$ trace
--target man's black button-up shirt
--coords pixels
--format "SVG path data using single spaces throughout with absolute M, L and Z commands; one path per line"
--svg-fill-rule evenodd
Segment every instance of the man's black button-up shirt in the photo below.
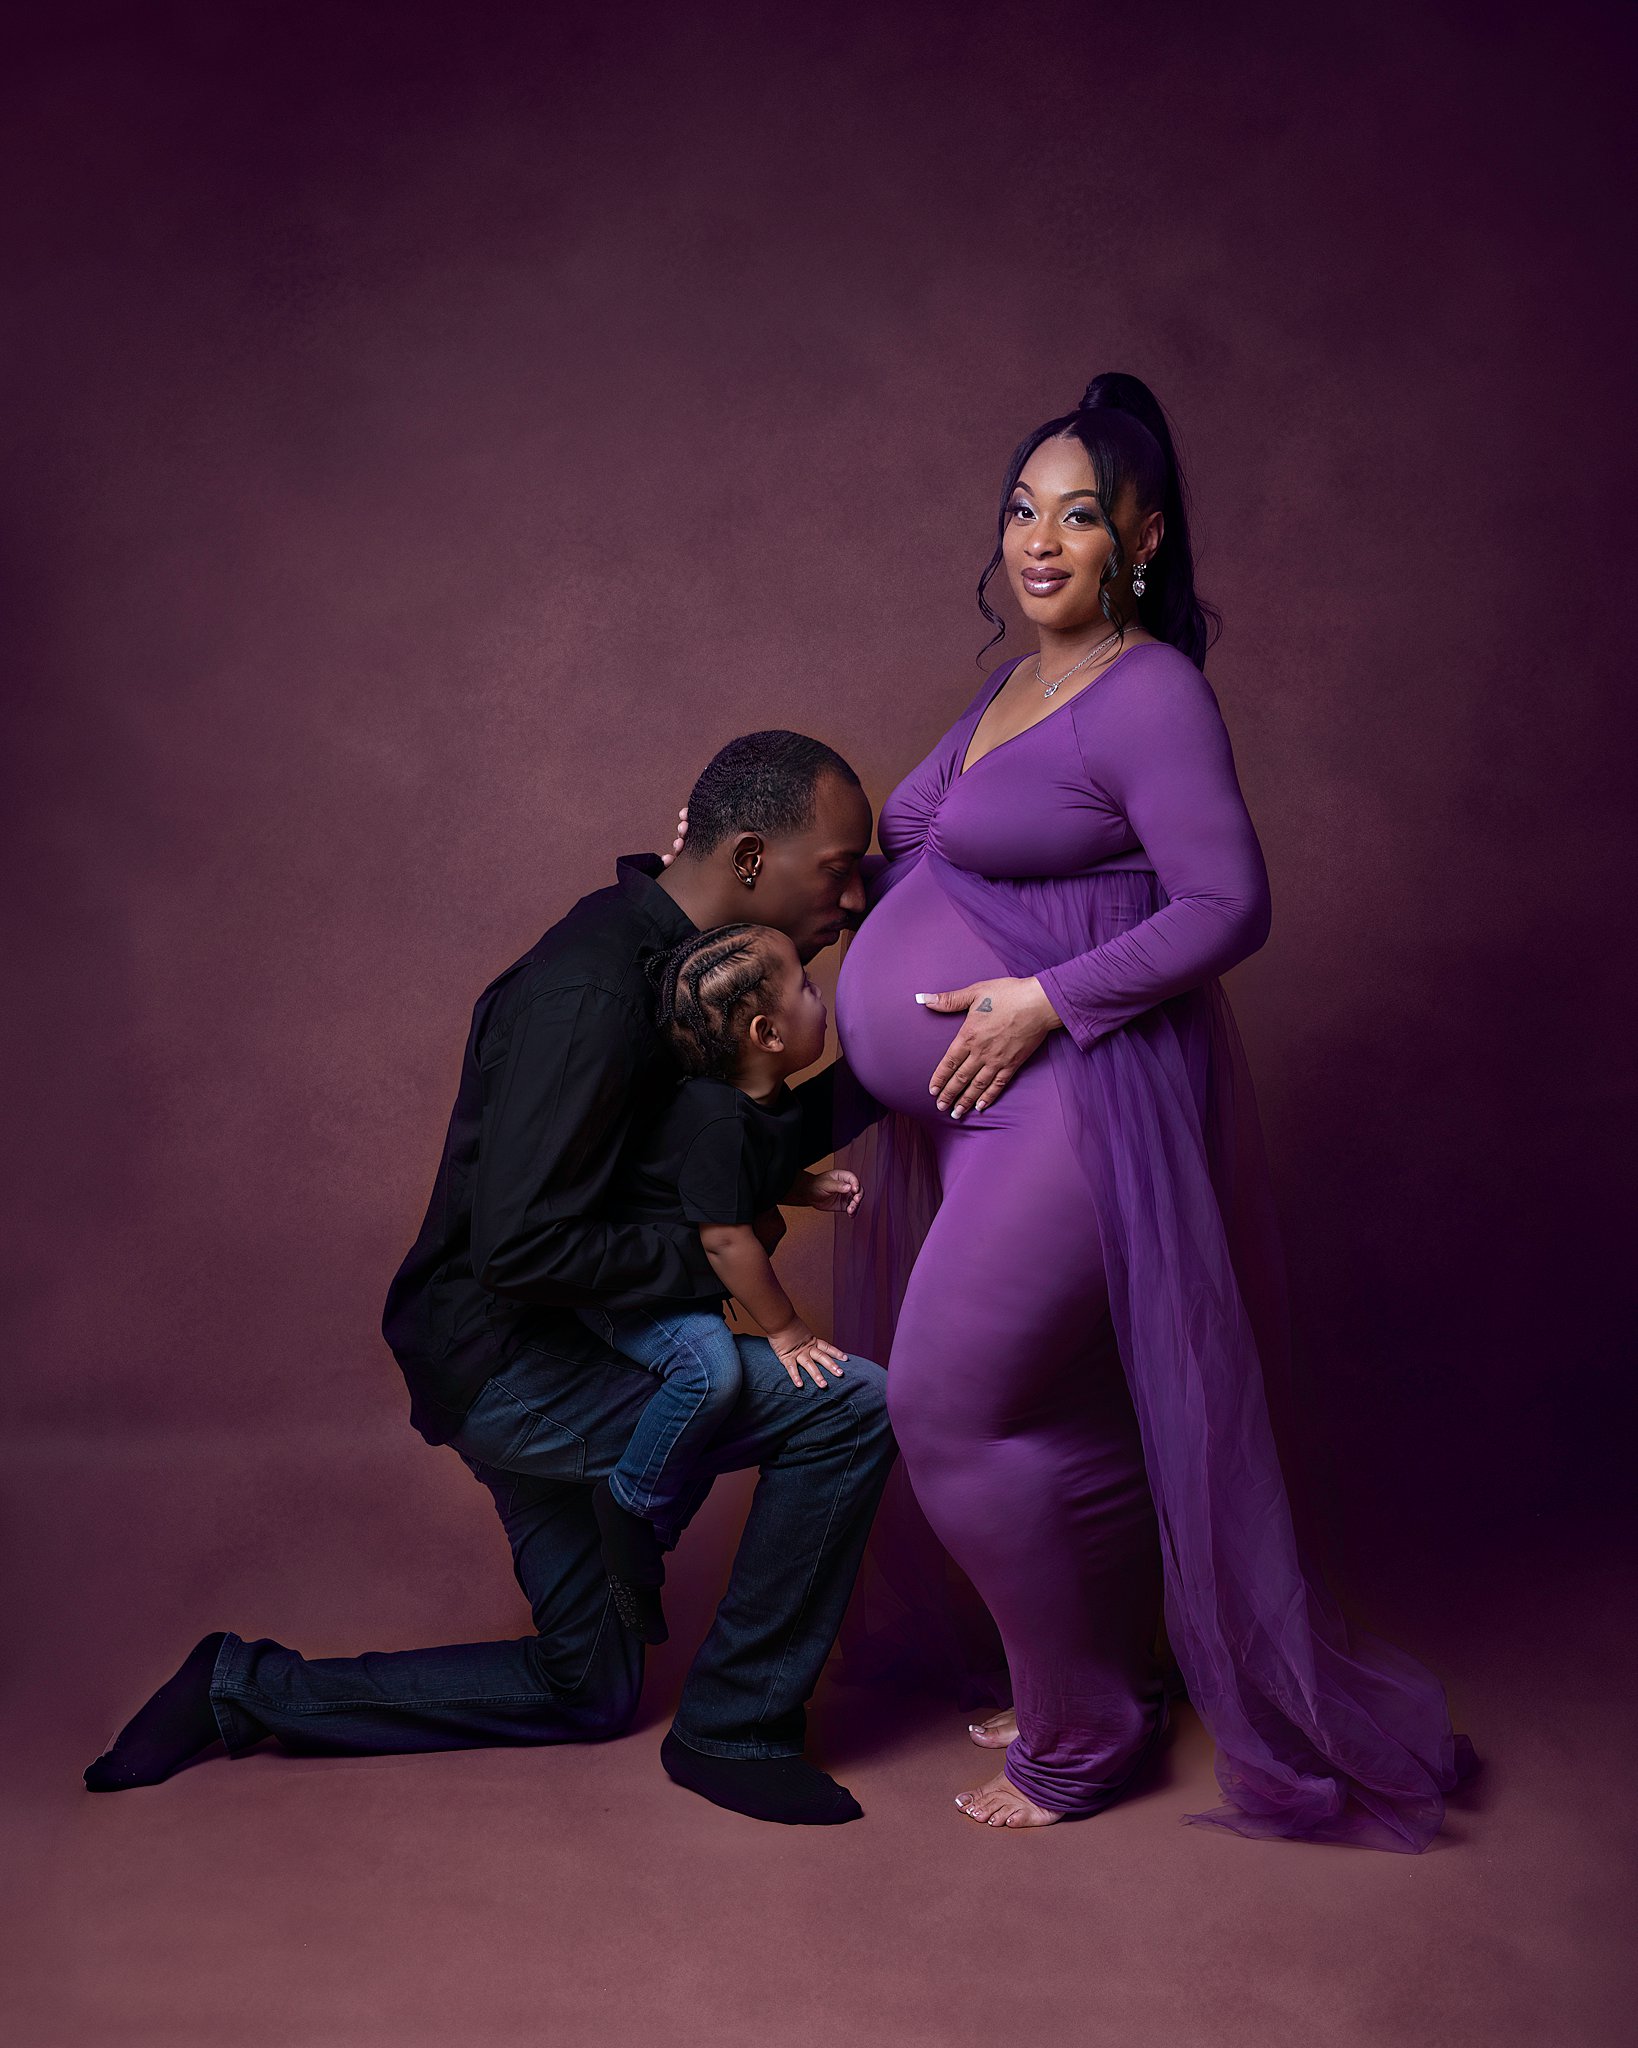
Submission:
M 422 1230 L 388 1290 L 382 1330 L 410 1385 L 413 1424 L 433 1443 L 449 1439 L 484 1383 L 521 1342 L 543 1341 L 579 1356 L 597 1345 L 568 1309 L 655 1300 L 718 1304 L 722 1289 L 691 1226 L 611 1221 L 603 1209 L 626 1137 L 656 1112 L 675 1087 L 676 1068 L 653 1019 L 653 992 L 643 963 L 698 929 L 655 879 L 665 870 L 656 855 L 621 857 L 615 884 L 587 895 L 482 993 L 475 1006 L 442 1159 Z M 810 1134 L 801 1155 L 810 1164 L 832 1152 L 832 1071 L 829 1067 L 797 1090 Z

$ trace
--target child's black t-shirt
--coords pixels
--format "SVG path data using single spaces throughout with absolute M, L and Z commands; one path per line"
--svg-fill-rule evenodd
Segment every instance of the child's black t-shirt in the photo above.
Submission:
M 683 1077 L 656 1119 L 633 1137 L 616 1174 L 609 1201 L 615 1219 L 634 1222 L 681 1221 L 693 1224 L 745 1224 L 780 1203 L 804 1165 L 801 1110 L 794 1095 L 785 1083 L 769 1104 L 757 1102 L 730 1083 L 701 1077 Z

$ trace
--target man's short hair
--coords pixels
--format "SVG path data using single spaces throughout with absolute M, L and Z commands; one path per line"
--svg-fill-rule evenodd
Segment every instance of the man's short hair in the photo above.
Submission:
M 816 812 L 816 790 L 821 775 L 830 773 L 857 787 L 860 780 L 849 764 L 829 746 L 808 736 L 782 729 L 748 733 L 729 742 L 713 757 L 690 792 L 684 853 L 697 859 L 708 855 L 732 834 L 751 830 L 768 839 L 792 835 L 812 826 Z

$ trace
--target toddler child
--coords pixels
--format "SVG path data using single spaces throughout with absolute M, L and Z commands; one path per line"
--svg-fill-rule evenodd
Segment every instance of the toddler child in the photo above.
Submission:
M 769 927 L 739 922 L 696 935 L 649 964 L 658 988 L 658 1020 L 683 1072 L 666 1108 L 627 1145 L 608 1202 L 614 1220 L 695 1224 L 725 1296 L 738 1302 L 761 1329 L 796 1387 L 825 1386 L 842 1375 L 846 1354 L 819 1337 L 797 1315 L 754 1228 L 757 1217 L 779 1204 L 853 1213 L 861 1195 L 858 1177 L 846 1171 L 804 1172 L 802 1160 L 821 1148 L 805 1141 L 800 1104 L 785 1082 L 821 1057 L 826 1040 L 826 1007 L 788 936 Z M 641 1306 L 577 1311 L 588 1327 L 660 1381 L 616 1466 L 592 1491 L 605 1563 L 620 1620 L 646 1643 L 667 1640 L 660 1598 L 664 1550 L 674 1539 L 699 1476 L 698 1459 L 736 1404 L 742 1381 L 741 1350 L 719 1307 L 659 1301 Z

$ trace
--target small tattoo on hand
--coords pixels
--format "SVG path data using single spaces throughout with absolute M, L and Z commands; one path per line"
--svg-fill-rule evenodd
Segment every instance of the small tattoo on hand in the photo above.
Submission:
M 980 1001 L 976 1007 L 979 1012 L 986 1013 L 993 1011 L 993 1000 L 987 996 Z

